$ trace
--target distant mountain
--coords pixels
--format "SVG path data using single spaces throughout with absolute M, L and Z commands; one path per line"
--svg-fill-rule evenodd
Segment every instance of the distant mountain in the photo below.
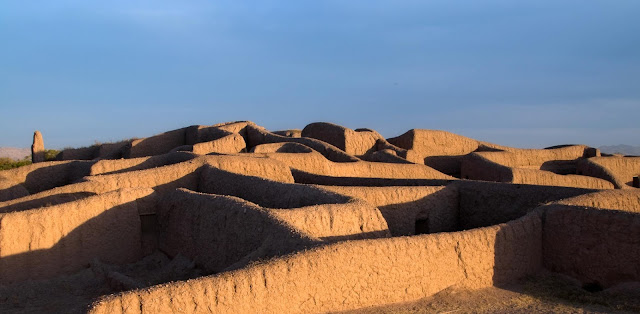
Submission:
M 31 149 L 29 148 L 24 148 L 4 147 L 0 147 L 0 158 L 8 158 L 16 160 L 21 160 L 31 154 Z
M 622 145 L 612 145 L 610 146 L 603 146 L 599 147 L 599 148 L 602 153 L 612 154 L 617 153 L 625 155 L 631 155 L 640 156 L 640 147 L 638 146 Z

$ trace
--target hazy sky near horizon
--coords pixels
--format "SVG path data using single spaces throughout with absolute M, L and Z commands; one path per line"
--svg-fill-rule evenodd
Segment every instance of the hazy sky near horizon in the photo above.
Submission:
M 558 144 L 579 143 L 595 146 L 615 144 L 640 145 L 640 0 L 576 1 L 374 1 L 258 1 L 248 4 L 238 1 L 66 1 L 29 1 L 5 0 L 0 5 L 0 146 L 29 147 L 34 129 L 42 131 L 47 148 L 76 146 L 150 135 L 194 124 L 209 124 L 237 120 L 251 120 L 272 130 L 304 127 L 308 123 L 325 120 L 352 128 L 369 127 L 390 138 L 413 128 L 440 129 L 504 145 L 539 148 Z

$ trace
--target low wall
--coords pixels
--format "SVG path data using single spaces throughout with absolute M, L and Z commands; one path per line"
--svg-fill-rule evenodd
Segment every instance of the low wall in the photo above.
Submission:
M 518 184 L 524 184 L 558 186 L 598 189 L 613 189 L 614 185 L 604 179 L 589 176 L 579 175 L 562 175 L 547 171 L 535 169 L 517 168 L 499 163 L 486 158 L 490 154 L 507 154 L 518 155 L 508 152 L 488 152 L 484 153 L 472 153 L 466 156 L 462 160 L 460 177 L 465 179 L 501 182 L 508 182 Z M 506 164 L 515 164 L 515 162 L 507 162 L 501 161 Z
M 599 189 L 613 189 L 614 186 L 611 182 L 598 178 L 580 175 L 560 175 L 548 171 L 529 169 L 512 169 L 513 175 L 512 183 L 521 184 L 530 184 L 554 186 L 576 187 L 580 188 Z
M 57 188 L 55 193 L 39 193 L 32 196 L 13 200 L 14 201 L 0 203 L 0 213 L 4 213 L 15 212 L 52 206 L 75 201 L 97 194 L 92 192 L 86 191 L 63 193 L 58 193 Z
M 272 143 L 268 144 L 262 144 L 255 146 L 251 149 L 251 153 L 310 153 L 314 151 L 312 149 L 302 144 L 296 143 Z
M 482 182 L 465 181 L 459 180 L 450 185 L 456 187 L 459 192 L 459 220 L 460 228 L 467 229 L 488 226 L 513 220 L 525 215 L 539 206 L 554 201 L 594 192 L 598 190 L 563 187 L 559 187 Z
M 280 161 L 288 165 L 293 169 L 302 171 L 313 174 L 325 176 L 342 177 L 379 178 L 420 179 L 434 179 L 455 180 L 455 178 L 439 172 L 434 169 L 424 165 L 415 164 L 384 163 L 363 161 L 351 162 L 333 162 L 314 152 L 315 153 L 273 153 L 263 154 L 271 158 Z
M 219 272 L 231 267 L 237 268 L 255 260 L 278 256 L 327 241 L 331 242 L 352 239 L 390 237 L 387 224 L 377 209 L 364 202 L 355 202 L 310 206 L 293 209 L 268 209 L 235 197 L 198 193 L 182 189 L 167 194 L 159 203 L 158 216 L 161 233 L 159 248 L 173 256 L 179 253 L 193 259 L 205 270 L 211 272 Z
M 165 154 L 148 157 L 143 157 L 127 159 L 109 160 L 101 160 L 92 165 L 90 175 L 94 176 L 104 174 L 111 174 L 141 170 L 165 166 L 187 161 L 198 157 L 195 154 L 186 152 L 173 152 Z
M 320 186 L 321 188 L 364 200 L 379 209 L 387 223 L 392 236 L 400 236 L 413 235 L 417 233 L 428 233 L 453 231 L 457 229 L 458 221 L 458 192 L 456 187 L 430 186 L 401 186 L 379 187 L 353 186 Z
M 272 208 L 294 208 L 322 204 L 329 204 L 346 203 L 350 198 L 315 187 L 306 185 L 280 182 L 265 179 L 248 175 L 243 175 L 208 166 L 203 169 L 199 185 L 199 191 L 207 193 L 234 196 L 253 202 L 263 207 Z
M 273 131 L 274 134 L 289 137 L 301 137 L 301 134 L 302 130 L 298 129 L 291 129 L 289 130 L 285 130 Z
M 158 191 L 167 191 L 182 187 L 198 191 L 200 169 L 205 165 L 251 176 L 258 176 L 281 182 L 293 182 L 293 178 L 287 166 L 274 160 L 259 158 L 232 156 L 201 156 L 194 159 L 179 163 L 155 168 L 119 173 L 88 176 L 82 182 L 66 185 L 8 201 L 0 202 L 0 208 L 7 208 L 12 211 L 63 203 L 71 199 L 85 196 L 89 194 L 99 194 L 123 188 L 152 188 Z M 103 166 L 101 170 L 110 169 L 115 163 L 118 168 L 123 165 L 121 161 L 107 161 L 98 163 Z M 147 167 L 153 163 L 143 163 L 139 160 L 134 162 L 132 167 Z M 166 157 L 156 156 L 160 159 Z M 151 207 L 149 210 L 154 211 Z
M 182 128 L 145 138 L 133 140 L 125 150 L 123 154 L 125 158 L 132 158 L 150 156 L 164 154 L 169 152 L 174 148 L 180 146 L 185 145 L 186 129 L 188 128 Z
M 411 164 L 412 162 L 402 157 L 398 156 L 397 152 L 393 150 L 389 149 L 383 149 L 377 151 L 371 152 L 364 155 L 360 156 L 361 159 L 365 161 L 377 162 L 392 163 Z
M 479 146 L 476 152 L 497 151 L 515 151 L 519 149 L 517 148 L 510 147 L 508 146 L 504 146 L 488 142 L 482 141 L 478 141 Z
M 596 210 L 592 208 L 562 205 L 551 205 L 546 208 L 543 238 L 544 256 L 544 264 L 549 270 L 566 274 L 578 279 L 585 284 L 598 285 L 604 288 L 620 283 L 634 281 L 640 281 L 640 213 L 627 212 L 611 210 Z
M 304 235 L 285 223 L 277 219 L 267 211 L 256 205 L 234 197 L 196 193 L 181 189 L 165 195 L 159 203 L 158 212 L 158 220 L 160 228 L 159 248 L 172 256 L 181 254 L 195 260 L 198 265 L 209 272 L 219 272 L 235 264 L 245 264 L 254 259 L 271 257 L 281 253 L 291 252 L 311 245 L 319 241 Z M 253 252 L 255 256 L 249 257 Z
M 259 177 L 279 182 L 289 183 L 293 183 L 294 181 L 290 168 L 285 164 L 276 160 L 248 155 L 249 156 L 214 156 L 209 155 L 199 157 L 207 164 L 211 166 L 228 172 L 250 176 Z
M 477 153 L 472 153 L 465 156 L 462 160 L 460 177 L 463 179 L 490 181 L 499 182 L 511 182 L 513 179 L 513 173 L 511 168 L 494 162 Z
M 478 147 L 478 141 L 473 139 L 445 131 L 437 130 L 413 129 L 397 137 L 386 139 L 391 144 L 404 149 L 413 151 L 422 158 L 429 156 L 462 155 L 475 151 Z
M 640 157 L 615 157 L 597 157 L 591 158 L 578 164 L 578 171 L 585 175 L 601 178 L 610 181 L 617 188 L 622 188 L 627 189 L 632 188 L 632 181 L 634 176 L 640 175 Z
M 219 123 L 211 126 L 217 128 L 226 132 L 233 133 L 237 133 L 241 135 L 246 138 L 247 134 L 247 129 L 250 127 L 259 127 L 254 123 L 250 121 L 234 121 L 230 122 Z
M 476 153 L 491 161 L 508 167 L 519 168 L 532 168 L 539 169 L 545 162 L 563 160 L 574 160 L 588 156 L 589 147 L 582 145 L 572 145 L 558 148 L 544 149 L 511 149 L 510 151 L 488 152 L 478 152 Z
M 324 204 L 288 209 L 269 209 L 269 212 L 292 226 L 297 230 L 312 237 L 321 239 L 327 242 L 332 242 L 346 240 L 374 238 L 391 237 L 386 220 L 377 208 L 363 201 L 358 201 L 352 200 L 343 204 Z
M 377 132 L 365 131 L 355 131 L 351 129 L 331 123 L 321 122 L 308 124 L 302 131 L 301 136 L 303 137 L 314 138 L 330 144 L 342 150 L 348 154 L 356 156 L 363 155 L 376 149 L 376 141 L 382 137 Z
M 185 133 L 185 145 L 193 145 L 199 143 L 212 141 L 221 138 L 234 133 L 219 128 L 215 126 L 210 126 L 194 125 L 186 128 Z
M 64 149 L 56 156 L 56 160 L 62 161 L 63 160 L 92 160 L 97 158 L 104 159 L 115 159 L 122 158 L 124 153 L 134 140 L 125 140 L 120 142 L 110 143 L 98 144 L 87 147 Z
M 60 161 L 69 160 L 91 160 L 98 157 L 100 149 L 100 146 L 96 145 L 91 146 L 79 148 L 74 148 L 64 149 L 56 155 L 56 160 Z
M 0 214 L 0 283 L 5 284 L 28 279 L 44 279 L 75 272 L 83 268 L 95 258 L 110 263 L 131 263 L 141 257 L 141 229 L 136 200 L 152 195 L 153 189 L 132 189 L 116 191 L 79 200 L 70 203 L 26 211 Z
M 312 249 L 214 276 L 156 286 L 146 289 L 131 291 L 105 297 L 94 304 L 90 313 L 164 313 L 175 312 L 190 313 L 205 312 L 228 313 L 310 313 L 346 310 L 398 302 L 414 301 L 434 294 L 453 285 L 474 288 L 480 288 L 511 281 L 540 270 L 542 262 L 541 221 L 538 213 L 533 213 L 521 219 L 505 224 L 461 232 L 432 234 L 419 236 L 342 242 Z
M 242 152 L 246 150 L 246 144 L 243 137 L 237 133 L 233 133 L 224 137 L 210 141 L 197 143 L 192 146 L 193 153 L 201 155 L 213 153 L 220 153 L 224 154 L 229 153 L 237 153 Z
M 288 137 L 279 135 L 269 132 L 265 129 L 254 125 L 249 125 L 246 129 L 247 135 L 246 139 L 248 148 L 263 144 L 276 143 L 290 142 L 302 144 L 311 148 L 321 154 L 327 159 L 336 162 L 349 162 L 358 161 L 359 159 L 346 153 L 338 148 L 332 145 L 319 140 L 303 137 L 295 138 L 297 137 Z
M 134 140 L 125 140 L 120 142 L 110 143 L 106 143 L 99 145 L 98 158 L 107 159 L 116 159 L 123 158 L 123 155 L 126 149 L 131 143 Z
M 352 199 L 352 198 L 317 187 L 308 185 L 279 182 L 257 177 L 236 174 L 213 167 L 206 167 L 202 170 L 199 190 L 206 193 L 239 197 L 244 200 L 255 203 L 303 233 L 312 237 L 325 239 L 329 241 L 354 238 L 357 233 L 363 238 L 389 236 L 387 223 L 378 209 L 368 203 Z
M 11 179 L 0 176 L 0 202 L 6 201 L 19 198 L 30 195 L 29 191 L 25 188 L 22 182 L 18 182 Z
M 96 184 L 96 186 L 100 186 L 101 190 L 95 192 L 102 193 L 123 188 L 136 188 L 140 187 L 147 188 L 153 188 L 157 191 L 166 191 L 181 187 L 197 190 L 199 172 L 198 170 L 203 164 L 202 160 L 191 160 L 184 162 L 167 166 L 143 170 L 133 171 L 122 173 L 101 175 L 86 177 L 85 180 Z
M 458 179 L 425 179 L 387 178 L 365 177 L 352 177 L 332 176 L 320 175 L 294 169 L 290 169 L 296 183 L 321 185 L 326 186 L 397 186 L 441 186 L 446 185 L 457 180 Z
M 87 177 L 86 181 L 100 184 L 104 190 L 97 192 L 104 192 L 120 188 L 141 187 L 152 187 L 157 190 L 170 190 L 181 187 L 197 191 L 198 187 L 201 167 L 205 165 L 244 175 L 257 176 L 283 182 L 294 182 L 289 169 L 286 165 L 270 159 L 235 156 L 200 156 L 200 157 L 174 164 L 145 170 L 131 171 L 123 173 L 109 174 Z
M 565 205 L 582 206 L 603 209 L 609 209 L 633 212 L 640 212 L 640 191 L 636 190 L 612 190 L 610 191 L 604 191 L 586 194 L 562 200 L 554 203 Z
M 0 176 L 20 184 L 31 194 L 37 193 L 57 187 L 69 184 L 78 180 L 90 173 L 90 169 L 94 162 L 92 161 L 57 161 L 53 162 L 42 162 L 24 166 L 13 169 L 1 171 Z M 9 199 L 0 199 L 0 201 L 5 201 Z

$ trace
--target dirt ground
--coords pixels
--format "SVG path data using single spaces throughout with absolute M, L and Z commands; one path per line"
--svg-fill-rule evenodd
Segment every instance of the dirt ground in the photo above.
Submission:
M 435 295 L 415 302 L 396 304 L 380 307 L 365 308 L 353 311 L 341 312 L 352 314 L 370 314 L 389 313 L 398 314 L 421 313 L 548 313 L 640 313 L 640 283 L 617 287 L 597 292 L 589 292 L 569 277 L 546 273 L 534 277 L 530 277 L 516 283 L 502 287 L 492 287 L 474 291 L 452 288 L 446 289 Z

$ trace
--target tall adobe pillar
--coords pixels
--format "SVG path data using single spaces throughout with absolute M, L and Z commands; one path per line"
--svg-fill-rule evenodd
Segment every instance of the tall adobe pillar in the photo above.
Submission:
M 33 143 L 31 147 L 32 155 L 32 163 L 42 162 L 45 161 L 45 153 L 43 139 L 42 135 L 39 131 L 35 131 L 34 134 L 33 139 Z

